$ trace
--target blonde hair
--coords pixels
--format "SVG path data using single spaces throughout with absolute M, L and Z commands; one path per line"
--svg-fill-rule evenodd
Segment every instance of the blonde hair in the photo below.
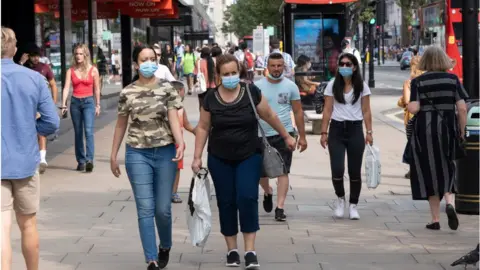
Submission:
M 417 69 L 425 71 L 437 71 L 444 72 L 452 68 L 453 64 L 451 60 L 444 51 L 441 47 L 435 46 L 429 46 L 425 51 L 417 67 Z
M 88 46 L 85 44 L 80 44 L 76 46 L 75 47 L 73 51 L 74 52 L 72 57 L 71 64 L 75 66 L 81 70 L 86 71 L 88 67 L 92 65 L 91 61 L 90 52 Z M 80 67 L 78 63 L 77 62 L 75 56 L 76 51 L 79 50 L 80 48 L 83 52 L 84 56 L 84 60 Z
M 17 44 L 16 36 L 13 30 L 9 28 L 5 27 L 1 27 L 2 36 L 1 39 L 1 57 L 13 57 L 15 53 L 14 50 L 15 52 L 16 42 Z

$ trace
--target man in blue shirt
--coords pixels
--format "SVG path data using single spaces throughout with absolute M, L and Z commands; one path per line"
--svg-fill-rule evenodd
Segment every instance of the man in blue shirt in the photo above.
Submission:
M 298 148 L 302 153 L 307 147 L 304 119 L 299 90 L 295 83 L 288 79 L 284 79 L 284 69 L 285 65 L 283 57 L 281 53 L 273 53 L 269 55 L 267 62 L 268 76 L 254 84 L 261 90 L 263 96 L 267 99 L 269 104 L 272 109 L 278 116 L 285 128 L 290 132 L 292 136 L 296 136 L 296 132 L 292 121 L 291 112 L 293 111 L 295 121 L 298 131 L 299 136 L 298 141 Z M 283 158 L 286 169 L 285 175 L 278 177 L 277 200 L 277 207 L 275 210 L 275 219 L 278 221 L 286 221 L 286 216 L 283 209 L 289 186 L 289 180 L 288 176 L 292 161 L 292 153 L 285 144 L 284 141 L 274 129 L 261 119 L 259 125 L 264 129 L 267 139 L 272 147 L 276 148 Z M 260 183 L 265 192 L 264 197 L 263 206 L 266 212 L 272 212 L 273 206 L 272 195 L 273 191 L 269 184 L 269 178 L 261 178 Z
M 181 40 L 178 40 L 177 45 L 174 49 L 174 51 L 176 55 L 176 67 L 178 78 L 178 80 L 182 80 L 183 76 L 183 67 L 181 63 L 185 53 L 185 48 Z
M 47 136 L 56 132 L 59 127 L 60 120 L 47 83 L 43 76 L 37 72 L 13 63 L 13 57 L 17 51 L 15 34 L 11 29 L 2 27 L 1 48 L 1 76 L 2 80 L 1 93 L 1 184 L 2 220 L 2 269 L 7 270 L 11 269 L 12 252 L 10 242 L 10 236 L 12 221 L 12 209 L 16 214 L 16 219 L 22 234 L 22 249 L 28 270 L 38 270 L 39 260 L 38 234 L 36 224 L 36 214 L 38 210 L 40 201 L 40 192 L 38 167 L 40 160 L 39 148 L 37 141 L 37 133 L 43 136 Z M 35 119 L 38 111 L 41 115 L 40 119 Z

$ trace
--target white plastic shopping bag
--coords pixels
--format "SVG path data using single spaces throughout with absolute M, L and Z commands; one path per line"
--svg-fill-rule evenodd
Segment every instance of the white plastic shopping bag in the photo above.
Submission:
M 381 182 L 381 168 L 380 155 L 380 151 L 378 147 L 367 144 L 366 154 L 365 159 L 365 164 L 366 182 L 368 189 L 376 189 Z
M 203 168 L 192 178 L 192 179 L 186 213 L 187 223 L 190 235 L 190 238 L 193 246 L 203 247 L 205 244 L 211 231 L 211 225 L 212 215 L 210 205 L 210 181 L 208 177 L 208 170 Z

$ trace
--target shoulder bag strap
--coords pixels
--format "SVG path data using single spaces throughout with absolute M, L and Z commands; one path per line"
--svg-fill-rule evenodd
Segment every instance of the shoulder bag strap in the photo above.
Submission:
M 253 99 L 248 84 L 246 84 L 246 89 L 251 105 L 252 108 L 254 112 L 258 123 L 258 127 L 261 133 L 262 137 L 262 139 L 265 145 L 269 145 L 268 141 L 267 141 L 265 133 L 259 122 L 260 120 L 260 118 L 256 109 L 256 107 L 253 101 Z

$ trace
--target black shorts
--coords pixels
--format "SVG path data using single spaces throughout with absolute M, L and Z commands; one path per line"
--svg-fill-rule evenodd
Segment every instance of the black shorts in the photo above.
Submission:
M 273 136 L 267 137 L 267 140 L 271 146 L 275 148 L 279 153 L 281 156 L 283 160 L 285 165 L 286 173 L 289 175 L 292 162 L 293 152 L 289 149 L 285 143 L 284 139 L 279 135 L 277 135 Z M 266 175 L 262 173 L 262 177 L 266 177 Z M 292 136 L 295 134 L 291 134 Z

